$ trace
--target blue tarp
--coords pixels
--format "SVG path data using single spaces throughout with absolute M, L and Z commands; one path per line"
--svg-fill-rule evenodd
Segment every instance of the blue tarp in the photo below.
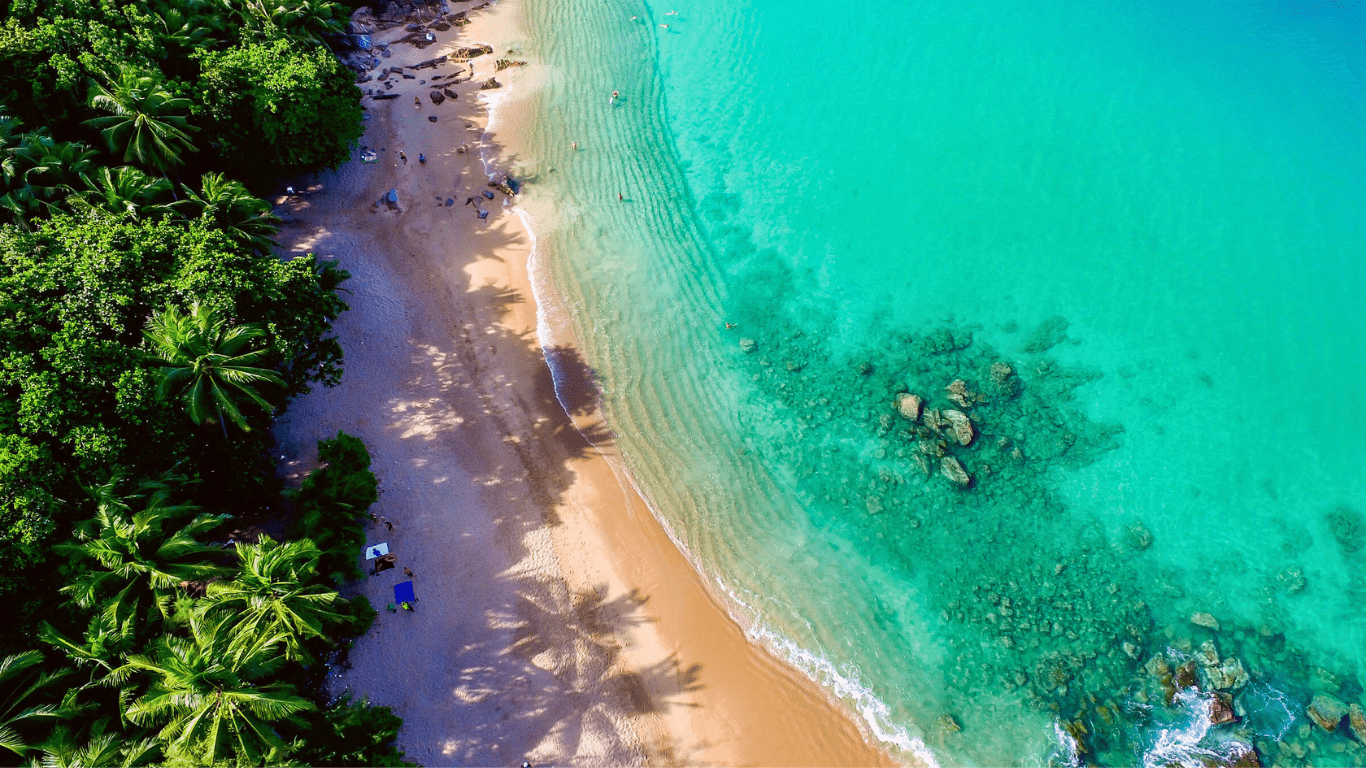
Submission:
M 395 599 L 395 603 L 407 602 L 411 603 L 415 602 L 415 596 L 413 586 L 413 582 L 410 580 L 395 584 L 394 589 Z

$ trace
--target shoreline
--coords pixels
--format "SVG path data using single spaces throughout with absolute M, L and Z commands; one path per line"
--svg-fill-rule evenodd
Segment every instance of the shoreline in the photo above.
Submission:
M 496 52 L 463 64 L 457 100 L 432 105 L 418 81 L 454 70 L 453 62 L 399 81 L 396 100 L 365 99 L 369 120 L 363 142 L 380 154 L 376 164 L 352 163 L 297 183 L 301 192 L 282 200 L 284 250 L 336 258 L 352 275 L 349 311 L 335 325 L 348 356 L 343 384 L 297 399 L 275 429 L 281 452 L 298 477 L 310 467 L 314 441 L 343 430 L 367 440 L 382 486 L 375 513 L 396 524 L 392 534 L 373 526 L 369 543 L 388 541 L 400 564 L 415 570 L 419 611 L 409 615 L 384 612 L 396 570 L 368 579 L 357 587 L 382 613 L 349 655 L 351 667 L 333 672 L 332 693 L 348 687 L 405 718 L 398 746 L 422 764 L 589 763 L 852 765 L 891 764 L 819 687 L 749 640 L 611 461 L 615 451 L 596 413 L 567 417 L 560 399 L 590 397 L 572 377 L 557 390 L 541 348 L 530 260 L 532 236 L 516 206 L 487 200 L 488 220 L 480 220 L 459 201 L 483 192 L 487 162 L 516 155 L 518 121 L 508 116 L 528 103 L 499 91 L 498 124 L 491 130 L 477 82 L 494 75 L 494 61 L 518 35 L 516 4 L 504 0 L 444 34 L 424 52 L 398 44 L 375 72 L 432 58 L 462 44 L 494 43 Z M 556 347 L 569 373 L 584 368 L 572 348 Z M 517 86 L 533 75 L 516 69 L 497 73 Z M 377 202 L 391 187 L 400 193 L 396 211 Z M 396 159 L 399 150 L 429 155 L 426 164 Z M 401 26 L 376 35 L 377 40 L 401 38 Z

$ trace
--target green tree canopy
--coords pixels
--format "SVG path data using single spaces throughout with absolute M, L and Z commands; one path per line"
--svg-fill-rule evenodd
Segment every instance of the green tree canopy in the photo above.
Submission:
M 362 133 L 360 95 L 352 74 L 327 49 L 307 46 L 288 39 L 249 42 L 223 51 L 201 51 L 199 56 L 203 72 L 195 89 L 225 163 L 241 170 L 251 178 L 268 177 L 316 167 L 334 167 L 349 158 L 351 148 Z
M 129 220 L 93 210 L 83 215 L 57 215 L 32 231 L 0 227 L 0 369 L 0 543 L 13 563 L 31 562 L 52 530 L 61 500 L 79 500 L 81 473 L 99 468 L 102 477 L 119 470 L 135 476 L 155 476 L 171 466 L 197 457 L 205 438 L 179 410 L 156 398 L 156 366 L 143 345 L 142 331 L 155 308 L 200 303 L 263 329 L 262 343 L 278 366 L 283 396 L 307 391 L 313 382 L 334 383 L 340 372 L 341 348 L 329 334 L 330 323 L 346 306 L 320 279 L 313 257 L 283 261 L 248 250 L 209 221 Z M 10 583 L 0 578 L 0 594 Z

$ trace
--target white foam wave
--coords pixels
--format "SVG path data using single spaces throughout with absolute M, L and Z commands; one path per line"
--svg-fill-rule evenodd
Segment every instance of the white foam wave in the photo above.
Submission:
M 1225 756 L 1219 750 L 1209 746 L 1201 746 L 1211 728 L 1210 704 L 1211 696 L 1192 691 L 1184 691 L 1177 694 L 1175 702 L 1184 713 L 1185 717 L 1168 727 L 1156 729 L 1154 743 L 1143 753 L 1141 765 L 1145 768 L 1159 768 L 1176 765 L 1198 768 L 1210 764 L 1210 759 L 1220 760 Z
M 869 731 L 879 740 L 913 756 L 918 764 L 933 768 L 940 768 L 936 756 L 919 737 L 915 736 L 905 727 L 894 720 L 890 707 L 862 682 L 859 672 L 853 667 L 838 668 L 821 653 L 805 648 L 775 630 L 758 618 L 758 612 L 742 600 L 739 595 L 722 583 L 719 588 L 752 618 L 745 630 L 749 639 L 766 647 L 856 711 Z

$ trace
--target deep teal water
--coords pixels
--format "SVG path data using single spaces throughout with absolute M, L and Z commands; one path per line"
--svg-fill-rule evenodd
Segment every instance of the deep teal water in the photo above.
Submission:
M 558 287 L 547 322 L 571 327 L 602 386 L 604 404 L 637 483 L 755 636 L 819 680 L 901 758 L 984 765 L 1087 761 L 1155 765 L 1258 747 L 1264 761 L 1342 765 L 1366 763 L 1366 752 L 1345 735 L 1312 727 L 1304 709 L 1316 693 L 1362 703 L 1366 655 L 1366 393 L 1366 8 L 1348 3 L 1031 3 L 928 0 L 858 8 L 795 0 L 527 1 L 532 50 L 555 70 L 541 99 L 534 157 L 520 158 L 536 204 L 553 203 L 558 215 L 538 220 L 539 267 Z M 1160 663 L 1176 668 L 1207 642 L 1249 673 L 1227 689 L 1240 722 L 1211 727 L 1206 713 L 1217 681 L 1199 662 L 1202 693 L 1164 691 Z M 974 416 L 976 437 L 966 448 L 895 411 L 901 391 Z M 956 456 L 974 480 L 961 490 L 939 473 L 940 453 Z M 970 409 L 950 402 L 945 387 L 956 378 L 984 397 Z M 1194 612 L 1217 618 L 1218 631 L 1190 622 Z

